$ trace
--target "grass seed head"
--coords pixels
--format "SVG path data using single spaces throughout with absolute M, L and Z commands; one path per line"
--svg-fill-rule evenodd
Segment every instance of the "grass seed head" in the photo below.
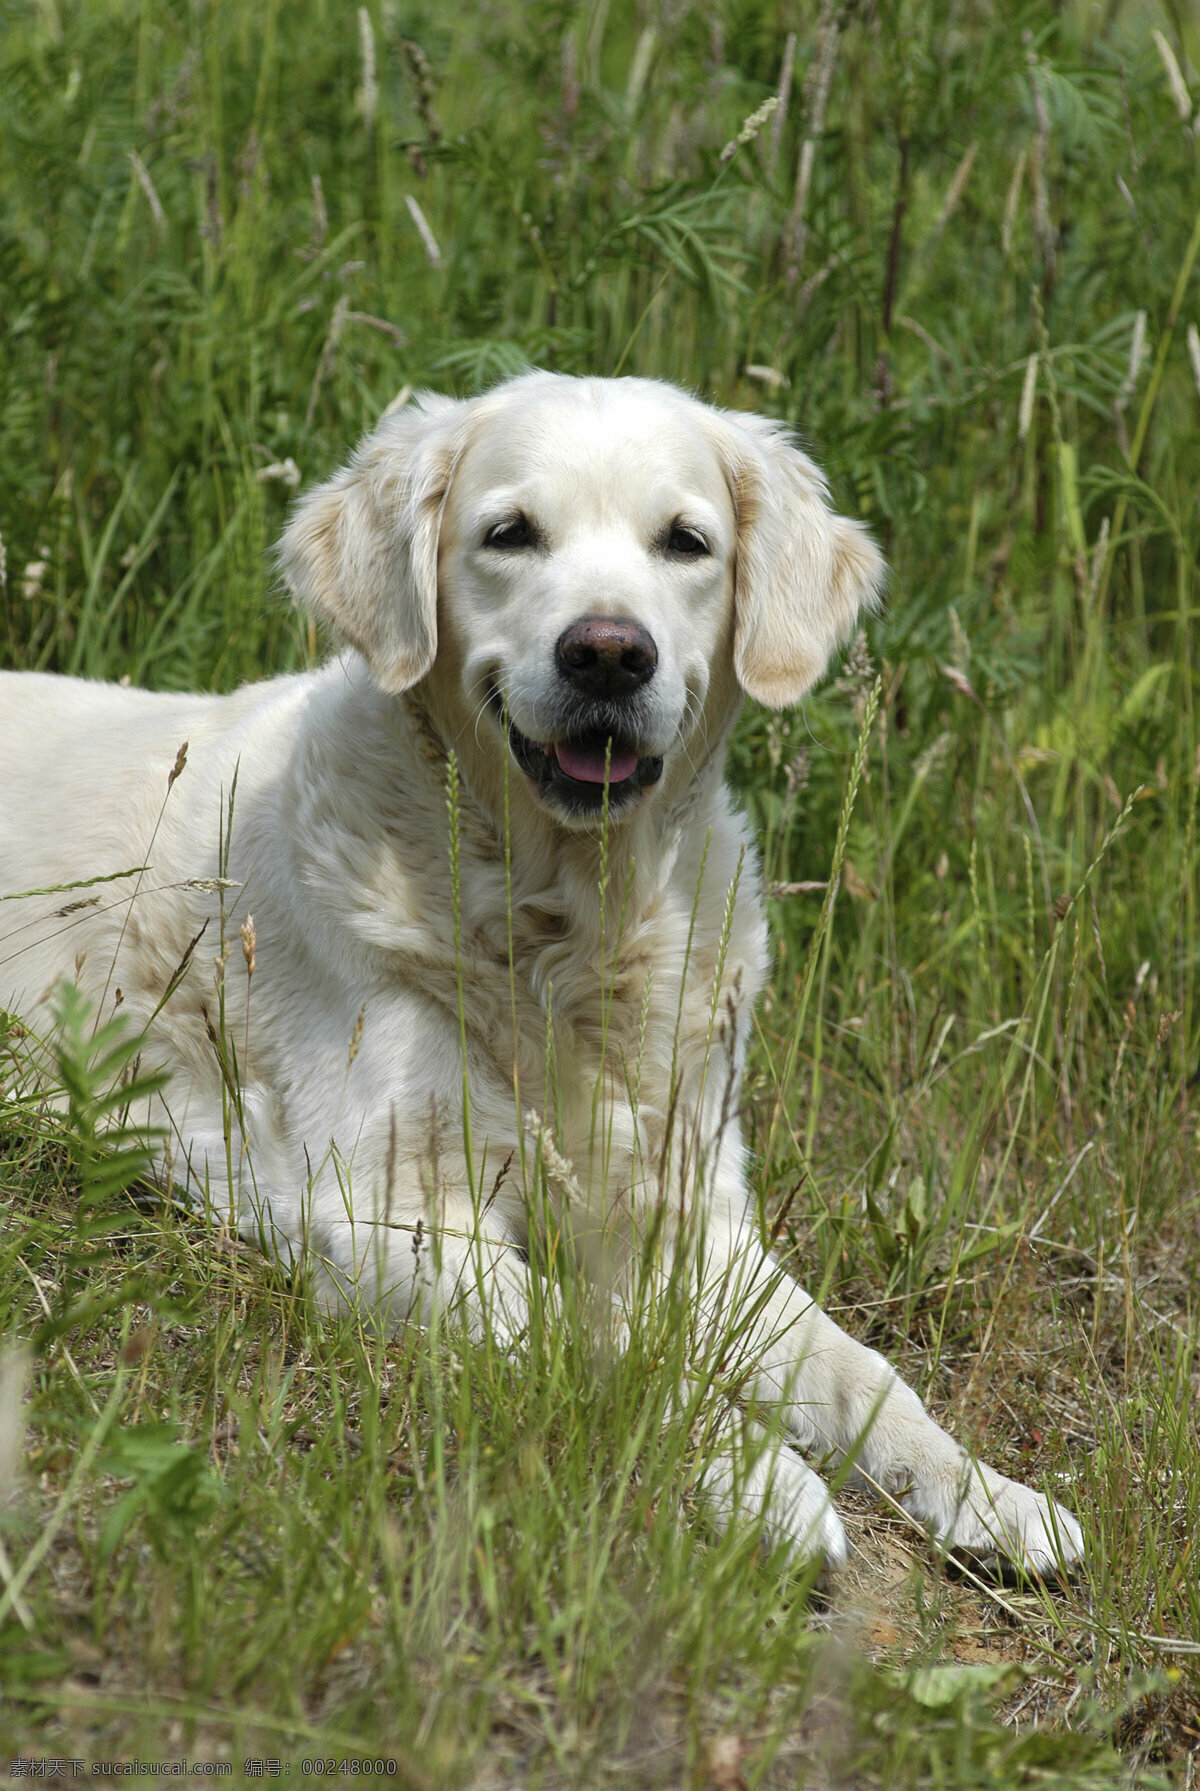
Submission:
M 256 958 L 255 954 L 257 937 L 253 915 L 249 913 L 239 929 L 244 959 L 248 977 L 252 977 L 256 967 Z

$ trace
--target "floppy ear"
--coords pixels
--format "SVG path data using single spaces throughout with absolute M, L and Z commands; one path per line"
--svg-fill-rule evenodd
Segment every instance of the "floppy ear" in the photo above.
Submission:
M 730 475 L 738 528 L 735 582 L 734 670 L 745 693 L 775 709 L 794 703 L 820 678 L 837 646 L 849 635 L 861 611 L 875 607 L 885 573 L 884 561 L 863 524 L 832 512 L 824 479 L 814 463 L 792 445 L 781 425 L 756 416 L 722 413 L 733 429 Z
M 350 464 L 301 500 L 279 546 L 283 573 L 297 601 L 311 607 L 366 657 L 377 684 L 393 694 L 411 687 L 431 669 L 437 649 L 437 569 L 440 516 L 457 453 L 465 403 L 424 395 L 412 406 L 386 417 L 358 448 Z

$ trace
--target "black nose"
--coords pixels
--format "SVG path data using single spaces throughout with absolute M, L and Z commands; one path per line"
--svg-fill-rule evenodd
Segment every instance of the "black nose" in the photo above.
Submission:
M 561 635 L 554 650 L 559 673 L 582 692 L 597 698 L 629 695 L 653 676 L 657 663 L 657 649 L 653 638 L 644 627 L 632 620 L 593 616 L 579 619 Z

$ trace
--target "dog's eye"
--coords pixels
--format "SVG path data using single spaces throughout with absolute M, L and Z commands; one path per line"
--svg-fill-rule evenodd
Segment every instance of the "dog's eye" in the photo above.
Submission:
M 517 549 L 535 546 L 538 539 L 534 526 L 522 512 L 491 527 L 485 535 L 483 545 L 488 548 L 505 549 Z
M 664 543 L 665 551 L 673 557 L 694 559 L 708 556 L 711 552 L 707 539 L 695 527 L 676 521 L 670 528 L 666 535 Z

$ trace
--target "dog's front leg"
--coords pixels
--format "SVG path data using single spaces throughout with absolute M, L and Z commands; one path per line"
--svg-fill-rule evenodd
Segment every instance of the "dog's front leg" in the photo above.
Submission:
M 714 1422 L 706 1437 L 703 1458 L 695 1481 L 697 1493 L 713 1519 L 722 1530 L 747 1521 L 762 1525 L 762 1535 L 769 1545 L 786 1547 L 799 1563 L 814 1562 L 831 1569 L 844 1566 L 850 1553 L 844 1527 L 834 1508 L 827 1486 L 782 1436 L 728 1408 Z
M 435 1223 L 422 1216 L 367 1221 L 358 1216 L 312 1225 L 304 1254 L 315 1275 L 319 1299 L 328 1307 L 365 1309 L 392 1332 L 414 1323 L 426 1328 L 444 1320 L 467 1331 L 475 1341 L 488 1334 L 504 1348 L 519 1342 L 530 1323 L 531 1275 L 526 1255 L 517 1239 L 506 1236 L 503 1224 L 483 1224 L 469 1199 L 443 1201 Z
M 719 1316 L 744 1357 L 747 1380 L 757 1397 L 778 1404 L 790 1433 L 801 1447 L 852 1464 L 859 1478 L 892 1497 L 925 1526 L 940 1546 L 983 1558 L 1000 1556 L 1040 1574 L 1053 1574 L 1076 1563 L 1083 1554 L 1083 1535 L 1073 1516 L 1049 1499 L 977 1462 L 931 1418 L 916 1393 L 904 1383 L 883 1357 L 846 1334 L 759 1244 L 752 1226 L 747 1223 L 707 1237 L 705 1253 L 705 1302 L 712 1319 Z

